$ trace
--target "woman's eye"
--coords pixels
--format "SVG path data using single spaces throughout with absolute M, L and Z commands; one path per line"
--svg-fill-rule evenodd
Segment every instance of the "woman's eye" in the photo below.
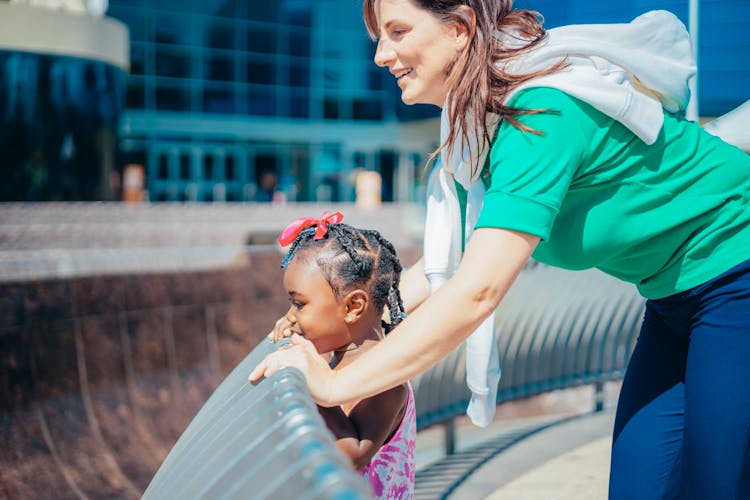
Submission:
M 406 34 L 407 30 L 403 28 L 395 28 L 391 31 L 390 36 L 393 38 L 399 38 Z

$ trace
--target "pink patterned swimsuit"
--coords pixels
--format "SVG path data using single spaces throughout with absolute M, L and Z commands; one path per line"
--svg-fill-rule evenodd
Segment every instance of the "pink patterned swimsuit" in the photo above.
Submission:
M 413 390 L 410 384 L 408 384 L 408 398 L 407 405 L 403 419 L 399 427 L 390 440 L 384 444 L 367 465 L 361 470 L 361 474 L 368 480 L 371 490 L 377 499 L 400 500 L 412 500 L 414 491 L 415 471 L 416 426 L 416 414 Z

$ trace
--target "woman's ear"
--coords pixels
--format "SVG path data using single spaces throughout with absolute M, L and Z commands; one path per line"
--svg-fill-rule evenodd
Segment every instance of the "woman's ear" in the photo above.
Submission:
M 457 20 L 455 24 L 457 50 L 462 51 L 468 47 L 476 31 L 476 15 L 474 10 L 468 5 L 461 5 L 457 7 L 458 14 L 461 19 L 460 21 Z
M 369 301 L 369 295 L 363 289 L 356 289 L 346 294 L 343 301 L 345 307 L 346 319 L 346 323 L 355 323 L 364 314 L 368 307 Z

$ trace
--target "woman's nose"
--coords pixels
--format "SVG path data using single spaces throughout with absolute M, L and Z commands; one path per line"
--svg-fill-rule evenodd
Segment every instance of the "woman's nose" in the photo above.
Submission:
M 391 62 L 395 59 L 395 53 L 388 42 L 381 38 L 379 39 L 375 54 L 374 59 L 375 64 L 382 67 L 389 66 Z

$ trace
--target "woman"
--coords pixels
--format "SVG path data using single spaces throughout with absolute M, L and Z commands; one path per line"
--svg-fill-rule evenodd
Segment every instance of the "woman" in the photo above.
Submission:
M 611 498 L 750 498 L 750 381 L 746 360 L 750 359 L 750 172 L 750 157 L 679 117 L 688 97 L 686 82 L 694 71 L 684 27 L 666 12 L 648 13 L 628 25 L 574 26 L 544 32 L 535 12 L 513 9 L 510 0 L 364 0 L 364 16 L 369 30 L 378 42 L 375 63 L 391 70 L 407 104 L 426 103 L 443 107 L 441 167 L 431 181 L 436 206 L 428 216 L 428 239 L 445 230 L 447 244 L 404 275 L 402 291 L 409 316 L 384 340 L 348 367 L 332 373 L 306 340 L 294 334 L 292 347 L 270 355 L 249 375 L 252 381 L 290 364 L 305 372 L 313 398 L 328 407 L 375 394 L 424 372 L 470 336 L 492 314 L 529 258 L 571 269 L 597 268 L 634 284 L 648 300 L 642 330 L 623 382 L 614 430 L 610 491 Z M 281 333 L 288 327 L 281 319 L 275 328 Z M 430 225 L 449 217 L 450 225 Z M 429 287 L 424 272 L 434 278 Z

